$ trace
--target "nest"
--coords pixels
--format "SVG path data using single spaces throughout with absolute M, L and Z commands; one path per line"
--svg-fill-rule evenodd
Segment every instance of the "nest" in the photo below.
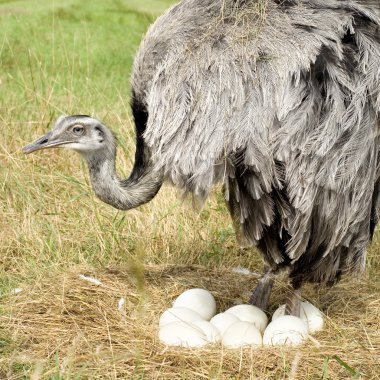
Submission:
M 185 290 L 194 287 L 205 287 L 213 293 L 217 301 L 218 309 L 222 311 L 234 304 L 246 302 L 257 281 L 257 274 L 242 275 L 227 269 L 211 269 L 195 266 L 147 266 L 131 265 L 125 268 L 96 269 L 80 267 L 61 274 L 51 274 L 40 283 L 26 286 L 20 294 L 3 297 L 4 312 L 0 320 L 2 328 L 4 359 L 0 359 L 0 378 L 21 379 L 28 375 L 31 379 L 68 378 L 103 379 L 107 378 L 140 379 L 190 379 L 231 378 L 248 379 L 313 378 L 327 374 L 332 380 L 361 375 L 374 380 L 377 375 L 380 342 L 379 323 L 380 302 L 376 285 L 365 279 L 343 282 L 330 290 L 321 290 L 316 294 L 315 289 L 306 288 L 304 295 L 325 312 L 327 325 L 325 330 L 303 346 L 296 348 L 274 348 L 226 350 L 219 344 L 200 349 L 167 348 L 158 341 L 158 320 L 161 313 L 171 305 L 171 301 Z M 271 302 L 274 308 L 282 301 L 287 285 L 281 279 L 276 285 Z M 92 283 L 90 278 L 96 278 L 101 284 Z

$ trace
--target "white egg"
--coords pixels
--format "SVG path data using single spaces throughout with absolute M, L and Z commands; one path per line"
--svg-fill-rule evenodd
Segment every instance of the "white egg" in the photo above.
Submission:
M 226 313 L 220 313 L 216 315 L 210 320 L 210 323 L 216 327 L 220 333 L 222 335 L 229 326 L 234 323 L 240 320 L 234 314 Z
M 173 307 L 185 307 L 191 309 L 195 311 L 202 316 L 202 319 L 209 320 L 215 315 L 216 311 L 216 303 L 214 298 L 212 294 L 208 291 L 204 289 L 194 288 L 195 289 L 190 289 L 181 294 L 173 303 Z
M 306 323 L 308 327 L 310 333 L 314 333 L 323 329 L 324 325 L 324 320 L 322 312 L 316 307 L 310 303 L 308 302 L 302 302 L 301 305 L 301 317 Z M 302 314 L 304 314 L 304 319 L 302 316 Z
M 277 318 L 269 324 L 264 332 L 263 339 L 263 345 L 298 345 L 307 339 L 308 335 L 308 329 L 306 324 L 299 318 L 294 316 L 288 315 L 284 315 Z
M 195 321 L 191 322 L 191 325 L 196 327 L 200 329 L 205 335 L 208 342 L 212 343 L 216 343 L 221 341 L 222 337 L 220 333 L 216 327 L 209 322 L 204 320 L 198 320 L 200 321 Z
M 167 309 L 160 317 L 159 324 L 160 328 L 170 323 L 175 322 L 192 322 L 198 320 L 202 320 L 203 318 L 197 313 L 193 310 L 183 307 L 175 307 Z
M 244 305 L 237 305 L 232 307 L 225 312 L 236 316 L 239 320 L 249 322 L 254 324 L 260 331 L 262 334 L 265 329 L 268 323 L 268 319 L 265 313 L 259 308 L 255 306 L 246 304 Z
M 312 304 L 308 302 L 301 302 L 300 313 L 300 318 L 306 323 L 308 327 L 309 333 L 314 333 L 323 329 L 324 324 L 324 320 L 322 312 Z M 274 313 L 271 320 L 274 320 L 281 316 L 285 315 L 285 305 L 281 305 Z
M 192 325 L 192 324 L 184 322 L 172 322 L 160 328 L 159 334 L 159 338 L 161 342 L 167 345 L 173 346 L 192 347 L 202 347 L 209 343 L 206 336 L 200 328 Z
M 249 322 L 243 321 L 238 321 L 229 326 L 227 330 L 223 333 L 222 341 L 223 345 L 229 348 L 237 348 L 247 346 L 262 346 L 262 336 L 260 332 L 257 327 L 253 324 Z

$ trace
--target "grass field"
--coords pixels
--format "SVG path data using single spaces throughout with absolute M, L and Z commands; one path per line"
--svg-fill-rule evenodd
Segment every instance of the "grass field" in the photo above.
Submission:
M 120 212 L 100 202 L 93 195 L 84 163 L 78 155 L 65 151 L 45 151 L 25 157 L 20 148 L 47 131 L 52 120 L 63 113 L 84 113 L 100 118 L 116 132 L 120 143 L 118 169 L 125 177 L 130 171 L 134 154 L 134 132 L 129 109 L 130 73 L 134 55 L 147 26 L 174 1 L 166 0 L 103 0 L 83 1 L 0 0 L 0 367 L 0 379 L 336 379 L 380 379 L 380 276 L 379 241 L 377 237 L 369 250 L 367 273 L 359 279 L 346 278 L 331 290 L 306 287 L 304 296 L 326 313 L 326 329 L 301 348 L 230 351 L 218 346 L 198 350 L 177 350 L 165 348 L 158 340 L 158 320 L 161 312 L 169 306 L 173 298 L 189 287 L 205 287 L 213 292 L 221 310 L 237 302 L 245 302 L 258 278 L 231 273 L 231 267 L 243 266 L 260 273 L 262 263 L 255 251 L 238 248 L 222 197 L 217 191 L 200 214 L 193 213 L 190 202 L 182 202 L 180 193 L 166 186 L 152 202 L 136 210 Z M 278 281 L 271 303 L 272 310 L 281 302 L 286 290 L 286 282 Z M 91 275 L 103 282 L 99 286 L 80 280 L 79 274 Z M 126 298 L 125 306 L 118 311 L 118 299 Z M 14 294 L 15 288 L 23 288 L 22 293 Z

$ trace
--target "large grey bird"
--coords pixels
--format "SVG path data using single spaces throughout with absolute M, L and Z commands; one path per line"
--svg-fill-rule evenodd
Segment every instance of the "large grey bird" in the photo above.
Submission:
M 164 180 L 168 180 L 203 202 L 216 182 L 223 182 L 226 202 L 242 244 L 257 246 L 265 259 L 267 270 L 253 294 L 250 302 L 266 309 L 274 275 L 282 269 L 288 269 L 293 292 L 287 303 L 287 313 L 299 315 L 299 289 L 304 282 L 333 284 L 345 273 L 364 269 L 366 248 L 373 234 L 379 213 L 380 48 L 380 4 L 377 0 L 184 0 L 171 8 L 150 27 L 136 55 L 132 79 L 132 109 L 136 126 L 136 152 L 134 168 L 128 180 L 121 180 L 115 172 L 116 143 L 113 133 L 96 119 L 81 115 L 59 117 L 51 132 L 24 148 L 26 152 L 53 147 L 65 147 L 79 151 L 87 162 L 94 191 L 101 200 L 119 209 L 131 209 L 151 200 L 159 190 Z

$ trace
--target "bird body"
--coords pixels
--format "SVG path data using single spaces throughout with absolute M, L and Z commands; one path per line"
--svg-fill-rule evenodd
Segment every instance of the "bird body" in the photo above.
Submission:
M 149 30 L 136 57 L 133 79 L 134 103 L 145 109 L 149 116 L 145 128 L 140 132 L 156 170 L 163 170 L 166 178 L 203 200 L 216 182 L 223 182 L 225 195 L 232 217 L 244 243 L 259 246 L 269 264 L 274 268 L 290 265 L 293 282 L 333 282 L 345 271 L 364 267 L 366 248 L 377 220 L 378 206 L 380 79 L 380 6 L 377 1 L 253 1 L 184 0 L 158 19 Z
M 87 160 L 94 189 L 100 198 L 118 208 L 127 209 L 149 201 L 157 193 L 164 179 L 192 194 L 202 203 L 217 182 L 223 183 L 225 199 L 241 242 L 258 247 L 272 272 L 287 267 L 295 290 L 305 282 L 333 284 L 344 273 L 364 268 L 366 248 L 374 231 L 379 212 L 380 46 L 380 3 L 376 0 L 184 0 L 171 8 L 150 27 L 136 56 L 132 78 L 132 109 L 136 126 L 136 154 L 133 172 L 127 180 L 120 180 L 115 173 L 115 143 L 107 128 L 96 120 L 85 116 L 70 116 L 57 121 L 53 134 L 55 139 L 78 124 L 84 127 L 83 135 L 92 134 L 108 148 L 101 151 L 75 147 Z M 45 147 L 41 139 L 25 149 L 31 151 Z

